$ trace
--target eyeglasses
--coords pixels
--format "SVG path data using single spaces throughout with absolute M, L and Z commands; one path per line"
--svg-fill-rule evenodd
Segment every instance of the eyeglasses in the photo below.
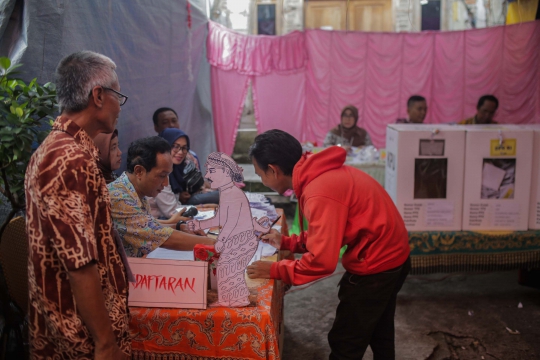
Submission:
M 111 88 L 106 87 L 102 86 L 102 87 L 104 90 L 108 90 L 114 92 L 117 96 L 119 100 L 120 106 L 122 106 L 127 102 L 128 98 L 129 97 Z
M 189 151 L 189 147 L 185 146 L 181 146 L 178 144 L 174 144 L 172 147 L 172 151 L 175 152 L 177 152 L 181 150 L 183 153 L 187 153 Z

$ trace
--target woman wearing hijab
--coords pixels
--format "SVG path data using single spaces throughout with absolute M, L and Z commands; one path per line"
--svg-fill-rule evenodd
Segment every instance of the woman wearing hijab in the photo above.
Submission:
M 115 129 L 112 133 L 108 134 L 100 133 L 94 138 L 94 142 L 99 151 L 99 159 L 98 166 L 102 173 L 105 179 L 107 184 L 112 182 L 118 177 L 114 171 L 120 168 L 121 162 L 121 157 L 122 153 L 118 145 L 118 130 Z
M 357 126 L 358 118 L 358 110 L 355 106 L 349 105 L 344 107 L 341 113 L 341 123 L 329 131 L 324 141 L 324 147 L 334 145 L 348 147 L 355 147 L 372 145 L 370 137 L 366 130 Z
M 184 171 L 187 167 L 196 166 L 189 161 L 188 155 L 190 148 L 190 140 L 187 134 L 180 130 L 175 128 L 167 128 L 158 135 L 168 141 L 171 146 L 171 153 L 173 161 L 173 170 L 169 177 L 169 184 L 150 202 L 152 215 L 158 218 L 169 218 L 176 209 L 183 204 L 191 205 L 208 204 L 217 204 L 219 201 L 219 191 L 208 191 L 204 184 L 203 189 L 191 194 L 188 189 Z

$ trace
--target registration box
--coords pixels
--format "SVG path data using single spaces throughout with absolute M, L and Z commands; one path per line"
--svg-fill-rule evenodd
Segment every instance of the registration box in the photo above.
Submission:
M 128 302 L 130 306 L 165 308 L 178 308 L 207 309 L 207 289 L 208 263 L 199 261 L 170 260 L 139 258 L 127 258 L 136 282 L 130 284 Z
M 472 125 L 467 127 L 466 144 L 464 194 L 463 217 L 463 230 L 503 230 L 514 231 L 527 230 L 529 219 L 529 205 L 531 185 L 533 146 L 533 131 L 520 126 L 506 125 Z
M 540 230 L 540 124 L 532 124 L 528 125 L 520 125 L 517 127 L 533 131 L 532 167 L 531 186 L 529 209 L 529 221 L 528 228 L 534 230 Z
M 465 149 L 465 129 L 461 126 L 426 124 L 419 125 L 405 124 L 394 124 L 387 127 L 386 154 L 385 188 L 393 200 L 404 220 L 406 226 L 409 231 L 427 231 L 431 230 L 450 231 L 461 231 L 464 169 L 463 165 Z

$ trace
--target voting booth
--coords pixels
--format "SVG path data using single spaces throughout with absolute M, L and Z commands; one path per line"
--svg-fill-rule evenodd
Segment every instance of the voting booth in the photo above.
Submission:
M 465 170 L 463 216 L 463 230 L 479 231 L 486 230 L 496 230 L 523 231 L 528 229 L 529 217 L 529 208 L 531 196 L 531 185 L 533 149 L 533 130 L 512 126 L 495 125 L 491 126 L 467 126 L 466 141 Z
M 540 230 L 540 125 L 532 125 L 534 142 L 533 148 L 531 188 L 529 211 L 529 229 Z
M 445 230 L 450 231 L 461 230 L 462 212 L 465 145 L 465 130 L 462 126 L 394 124 L 387 127 L 385 188 L 393 200 L 401 214 L 409 231 Z
M 533 132 L 533 148 L 531 149 L 532 153 L 532 167 L 531 186 L 529 206 L 529 223 L 528 225 L 530 230 L 540 230 L 540 157 L 540 124 L 531 124 L 529 125 L 517 125 L 518 128 L 528 130 Z

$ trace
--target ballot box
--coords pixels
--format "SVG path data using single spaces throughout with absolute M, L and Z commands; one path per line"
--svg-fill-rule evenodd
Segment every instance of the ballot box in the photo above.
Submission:
M 409 124 L 393 124 L 387 126 L 387 137 L 386 144 L 387 156 L 385 174 L 385 188 L 392 198 L 403 218 L 408 231 L 427 231 L 431 230 L 448 231 L 461 231 L 465 148 L 465 126 L 459 126 L 428 124 L 415 125 Z
M 531 187 L 529 205 L 529 229 L 534 230 L 540 230 L 540 124 L 533 124 L 529 125 L 520 125 L 517 127 L 533 131 L 532 164 L 532 168 Z
M 466 138 L 465 171 L 463 213 L 463 230 L 505 230 L 514 231 L 527 230 L 529 219 L 528 215 L 531 196 L 531 181 L 533 158 L 533 131 L 519 126 L 503 125 L 476 125 L 467 127 Z

